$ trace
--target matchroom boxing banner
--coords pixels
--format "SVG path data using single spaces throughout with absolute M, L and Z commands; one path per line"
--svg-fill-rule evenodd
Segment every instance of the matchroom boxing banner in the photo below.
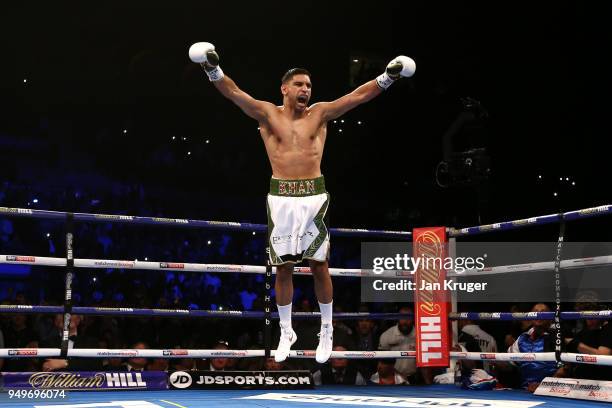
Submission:
M 446 277 L 443 260 L 446 259 L 446 227 L 413 228 L 413 258 L 420 258 L 427 261 L 418 265 L 415 272 L 415 282 L 417 283 L 415 291 L 415 315 L 416 337 L 417 367 L 448 367 L 450 362 L 449 346 L 448 291 L 444 289 Z

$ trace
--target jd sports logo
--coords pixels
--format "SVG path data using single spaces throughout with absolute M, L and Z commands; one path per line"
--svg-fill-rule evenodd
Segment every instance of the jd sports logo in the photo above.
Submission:
M 191 375 L 185 372 L 181 371 L 176 371 L 171 374 L 169 379 L 171 384 L 176 388 L 182 389 L 190 387 L 192 383 Z

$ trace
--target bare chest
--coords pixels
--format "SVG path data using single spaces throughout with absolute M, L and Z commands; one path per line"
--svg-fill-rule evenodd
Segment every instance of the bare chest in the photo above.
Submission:
M 307 147 L 313 144 L 319 143 L 325 138 L 326 126 L 318 121 L 311 117 L 307 117 L 297 120 L 289 120 L 285 118 L 280 118 L 270 121 L 268 125 L 269 136 L 275 144 L 283 145 L 287 147 Z

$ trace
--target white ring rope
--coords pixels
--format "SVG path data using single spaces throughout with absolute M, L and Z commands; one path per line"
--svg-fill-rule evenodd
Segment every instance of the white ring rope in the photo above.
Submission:
M 172 262 L 162 262 L 115 260 L 88 259 L 74 258 L 74 267 L 105 269 L 110 268 L 148 270 L 183 271 L 196 272 L 217 272 L 221 273 L 228 272 L 246 273 L 265 274 L 266 266 L 246 265 L 220 264 L 207 264 Z M 62 267 L 66 267 L 66 258 L 61 258 L 30 256 L 0 255 L 0 264 L 18 264 Z M 358 277 L 362 276 L 361 269 L 328 268 L 331 276 L 349 276 Z M 294 273 L 300 275 L 311 275 L 310 267 L 294 267 Z M 274 274 L 277 268 L 273 268 Z
M 171 262 L 162 262 L 94 259 L 74 258 L 74 267 L 103 269 L 110 268 L 147 270 L 160 270 L 202 272 L 216 272 L 221 273 L 228 272 L 265 274 L 265 266 L 254 265 L 210 264 Z M 449 273 L 448 276 L 480 276 L 515 272 L 534 271 L 548 271 L 554 269 L 554 262 L 540 262 L 534 263 L 508 265 L 482 268 L 482 270 L 467 270 L 461 273 Z M 66 267 L 66 258 L 11 255 L 0 255 L 0 264 L 15 264 Z M 571 269 L 612 264 L 612 255 L 565 260 L 561 262 L 561 269 Z M 366 276 L 376 276 L 371 271 L 355 268 L 351 269 L 339 268 L 329 268 L 330 275 L 337 276 L 357 277 Z M 310 267 L 294 267 L 294 273 L 300 275 L 311 275 Z M 276 268 L 273 268 L 273 273 L 276 273 Z
M 85 349 L 68 349 L 68 357 L 95 358 L 199 358 L 252 358 L 265 356 L 265 350 L 228 350 L 206 349 L 102 349 L 83 348 Z M 451 351 L 450 358 L 457 360 L 490 361 L 523 362 L 531 361 L 546 362 L 555 362 L 555 352 L 533 353 L 497 353 L 457 352 Z M 416 359 L 416 351 L 332 351 L 331 358 L 358 359 L 379 359 L 383 358 Z M 14 349 L 0 349 L 0 358 L 26 358 L 49 357 L 60 357 L 60 349 L 48 348 L 19 348 Z M 570 363 L 580 363 L 612 366 L 612 356 L 582 354 L 562 353 L 561 357 L 562 361 Z M 316 354 L 314 350 L 291 350 L 288 356 L 292 358 L 310 359 L 314 358 Z M 270 356 L 274 356 L 273 349 Z

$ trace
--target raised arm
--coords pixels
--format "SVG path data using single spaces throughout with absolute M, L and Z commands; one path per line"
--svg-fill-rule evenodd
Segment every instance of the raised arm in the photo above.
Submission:
M 404 56 L 399 56 L 390 62 L 387 67 L 385 72 L 375 79 L 368 82 L 360 86 L 350 93 L 332 102 L 324 102 L 317 104 L 323 112 L 324 121 L 334 120 L 359 105 L 369 101 L 380 94 L 392 84 L 393 82 L 401 77 L 410 77 L 415 73 L 416 66 L 413 60 Z
M 264 121 L 268 117 L 268 113 L 275 107 L 271 103 L 255 99 L 239 88 L 233 80 L 224 74 L 219 65 L 219 57 L 213 45 L 209 43 L 201 42 L 192 45 L 189 51 L 191 60 L 200 64 L 204 69 L 210 80 L 219 91 L 224 96 L 233 102 L 244 112 L 250 117 L 260 122 Z

